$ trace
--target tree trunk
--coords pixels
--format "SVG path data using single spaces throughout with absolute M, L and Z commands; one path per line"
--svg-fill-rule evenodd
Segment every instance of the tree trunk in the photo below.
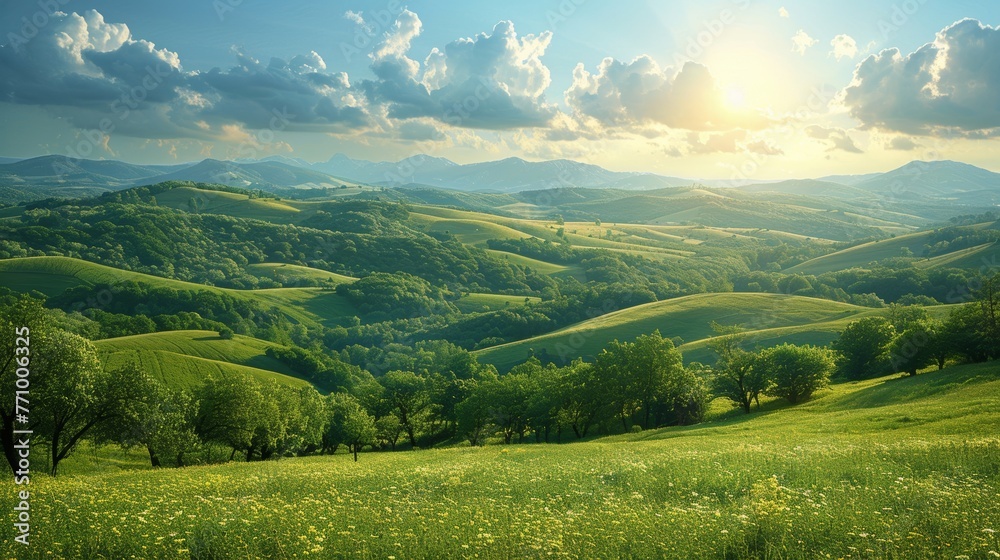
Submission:
M 184 452 L 179 452 L 177 455 L 177 466 L 179 467 L 183 467 L 185 466 L 183 460 Z
M 231 453 L 231 457 L 230 455 L 229 461 L 233 461 L 236 453 L 237 451 L 238 450 L 234 447 Z
M 358 445 L 356 442 L 353 446 L 353 454 L 354 462 L 358 462 Z
M 161 466 L 160 460 L 157 455 L 155 451 L 151 445 L 147 443 L 146 447 L 148 452 L 152 467 L 157 468 Z
M 53 477 L 57 475 L 58 464 L 60 460 L 59 453 L 58 454 L 61 430 L 57 428 L 53 434 L 51 445 L 51 474 Z
M 0 427 L 0 441 L 1 439 L 5 458 L 10 466 L 12 472 L 16 472 L 18 463 L 18 459 L 16 451 L 14 447 L 15 440 L 13 432 L 14 426 L 14 417 L 12 413 L 11 417 L 4 413 L 0 412 L 0 416 L 2 416 L 2 427 Z

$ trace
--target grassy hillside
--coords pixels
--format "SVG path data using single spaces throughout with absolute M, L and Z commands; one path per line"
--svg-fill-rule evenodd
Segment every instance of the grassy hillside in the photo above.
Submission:
M 278 223 L 291 223 L 300 219 L 300 209 L 286 203 L 272 199 L 260 198 L 250 199 L 247 195 L 207 190 L 190 187 L 179 187 L 162 192 L 156 196 L 156 204 L 190 212 L 197 212 L 228 215 L 234 217 L 256 219 Z
M 851 318 L 871 310 L 848 304 L 813 298 L 773 294 L 749 293 L 727 293 L 723 294 L 699 294 L 646 304 L 617 311 L 547 334 L 478 351 L 480 361 L 494 364 L 503 372 L 534 354 L 545 352 L 552 358 L 564 355 L 570 358 L 578 356 L 593 357 L 613 339 L 629 340 L 658 328 L 664 337 L 679 337 L 686 342 L 699 340 L 713 335 L 710 325 L 712 321 L 727 325 L 740 324 L 752 330 L 789 326 L 808 326 L 834 320 Z
M 998 252 L 1000 252 L 1000 244 L 993 242 L 955 251 L 917 262 L 916 266 L 924 268 L 946 267 L 979 269 L 995 266 Z
M 340 318 L 358 315 L 357 311 L 351 303 L 336 293 L 319 288 L 282 288 L 255 290 L 241 290 L 215 287 L 122 270 L 72 258 L 54 257 L 34 257 L 0 260 L 0 284 L 17 291 L 38 290 L 50 296 L 59 294 L 72 287 L 133 281 L 159 287 L 192 290 L 206 290 L 225 293 L 233 297 L 251 299 L 267 307 L 276 307 L 294 322 L 309 326 L 318 324 L 331 325 L 339 324 Z M 297 267 L 302 274 L 323 272 L 303 267 Z M 350 277 L 326 273 L 345 281 Z
M 520 305 L 526 302 L 537 302 L 541 299 L 537 297 L 529 297 L 513 295 L 488 294 L 478 293 L 471 293 L 463 296 L 455 302 L 460 311 L 467 313 L 490 310 L 502 309 L 504 307 L 512 305 Z
M 902 256 L 908 251 L 910 255 L 918 256 L 924 254 L 924 249 L 935 232 L 928 230 L 862 244 L 809 260 L 786 269 L 785 272 L 815 275 L 855 267 L 862 267 L 879 260 Z M 977 258 L 976 253 L 980 250 L 987 250 L 989 244 L 965 249 L 917 262 L 917 266 L 931 267 L 936 266 L 967 267 L 977 268 L 982 266 L 981 257 Z M 977 228 L 985 227 L 990 224 L 977 224 Z
M 32 557 L 211 557 L 215 558 L 335 556 L 348 549 L 352 556 L 369 558 L 514 557 L 563 556 L 575 558 L 652 557 L 689 558 L 992 558 L 1000 551 L 1000 470 L 1000 369 L 994 364 L 958 367 L 905 379 L 888 378 L 835 386 L 804 405 L 681 428 L 668 428 L 568 445 L 523 445 L 364 454 L 357 464 L 344 455 L 256 463 L 32 479 Z M 5 493 L 4 521 L 12 521 L 12 493 Z M 7 556 L 23 554 L 9 538 L 5 543 Z
M 209 375 L 225 375 L 237 372 L 247 373 L 260 380 L 273 380 L 289 386 L 309 386 L 308 382 L 294 377 L 295 373 L 282 363 L 264 355 L 268 347 L 278 346 L 272 343 L 239 335 L 229 340 L 222 340 L 217 333 L 208 331 L 173 331 L 116 338 L 96 341 L 95 345 L 103 357 L 105 365 L 112 368 L 128 362 L 136 363 L 159 380 L 173 388 L 190 388 L 199 384 Z
M 336 285 L 353 282 L 356 278 L 310 267 L 281 263 L 260 263 L 247 265 L 246 269 L 255 276 L 273 279 L 287 286 L 306 280 L 319 282 L 330 285 Z

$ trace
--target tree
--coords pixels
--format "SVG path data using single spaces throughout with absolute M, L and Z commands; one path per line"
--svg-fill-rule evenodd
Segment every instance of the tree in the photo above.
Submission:
M 398 417 L 409 438 L 411 445 L 415 448 L 417 443 L 416 438 L 418 417 L 431 403 L 431 396 L 427 381 L 413 372 L 395 370 L 387 373 L 378 380 L 384 389 L 384 397 Z
M 769 395 L 785 398 L 794 405 L 809 399 L 814 392 L 828 385 L 830 375 L 834 367 L 832 350 L 808 345 L 798 346 L 786 343 L 762 351 L 760 355 L 760 364 L 774 383 L 768 390 Z
M 848 379 L 856 380 L 879 375 L 885 368 L 888 349 L 896 335 L 896 331 L 889 319 L 881 317 L 866 317 L 850 323 L 832 345 L 833 349 L 839 353 L 836 361 L 837 373 Z
M 745 330 L 737 326 L 723 326 L 713 322 L 712 327 L 717 334 L 708 344 L 718 355 L 712 379 L 712 390 L 714 394 L 725 397 L 744 409 L 744 413 L 750 413 L 752 403 L 757 400 L 759 408 L 759 395 L 768 389 L 770 381 L 756 354 L 743 350 L 742 345 L 747 337 Z
M 203 441 L 220 443 L 232 448 L 231 459 L 237 451 L 249 451 L 253 443 L 253 439 L 261 422 L 266 403 L 259 383 L 248 374 L 238 373 L 231 373 L 221 376 L 209 376 L 202 385 L 196 389 L 195 396 L 199 403 L 198 413 L 195 420 L 195 431 Z
M 921 321 L 912 324 L 901 333 L 893 342 L 889 350 L 890 354 L 890 361 L 894 371 L 902 371 L 907 373 L 911 376 L 915 376 L 918 370 L 923 368 L 936 361 L 935 355 L 939 337 L 938 333 L 930 323 L 925 321 Z
M 561 402 L 557 417 L 560 424 L 570 426 L 577 438 L 586 437 L 590 428 L 600 417 L 608 405 L 595 371 L 594 366 L 577 358 L 569 365 L 564 367 L 557 390 Z
M 37 436 L 50 447 L 51 474 L 57 475 L 59 463 L 69 455 L 82 438 L 99 429 L 106 423 L 114 423 L 124 427 L 136 422 L 142 422 L 149 402 L 152 379 L 133 363 L 107 371 L 102 368 L 95 349 L 88 340 L 64 331 L 55 331 L 41 339 L 37 345 L 32 370 L 32 428 Z
M 382 447 L 389 446 L 393 450 L 395 450 L 396 445 L 403 431 L 403 428 L 399 420 L 396 416 L 390 414 L 382 417 L 377 420 L 375 424 L 376 428 L 376 438 L 380 443 Z
M 21 295 L 3 302 L 0 308 L 0 367 L 0 434 L 5 458 L 12 471 L 17 471 L 18 458 L 13 430 L 15 429 L 16 411 L 17 371 L 26 372 L 29 385 L 34 382 L 32 376 L 32 364 L 37 348 L 33 349 L 31 345 L 42 339 L 51 327 L 41 300 L 25 295 Z
M 628 361 L 635 392 L 643 411 L 643 428 L 650 429 L 650 417 L 653 407 L 659 403 L 671 405 L 689 396 L 690 380 L 686 375 L 681 354 L 675 347 L 671 340 L 662 338 L 658 329 L 652 333 L 637 337 L 631 347 L 631 354 Z
M 886 318 L 892 325 L 897 333 L 901 333 L 915 323 L 928 320 L 927 310 L 920 306 L 912 305 L 901 305 L 897 303 L 893 303 L 888 306 L 886 314 Z
M 340 445 L 348 445 L 349 451 L 353 452 L 355 463 L 358 459 L 358 452 L 360 448 L 374 442 L 377 434 L 375 420 L 360 404 L 354 397 L 343 393 L 333 393 L 327 397 L 327 408 L 328 420 L 327 429 L 323 438 L 323 449 L 333 454 Z
M 95 440 L 112 442 L 127 448 L 135 446 L 142 446 L 148 451 L 151 467 L 161 467 L 163 457 L 169 457 L 175 460 L 177 466 L 183 466 L 183 457 L 186 452 L 197 447 L 200 442 L 194 431 L 194 423 L 197 412 L 197 404 L 189 392 L 173 390 L 147 377 L 146 389 L 150 398 L 139 402 L 135 410 L 136 414 L 115 423 L 106 423 L 95 435 Z

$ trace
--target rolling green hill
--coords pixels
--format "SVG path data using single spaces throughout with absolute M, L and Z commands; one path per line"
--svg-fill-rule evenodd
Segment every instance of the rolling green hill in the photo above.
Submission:
M 0 284 L 17 291 L 38 290 L 50 296 L 57 295 L 71 287 L 134 281 L 152 286 L 189 290 L 205 290 L 223 293 L 238 298 L 252 299 L 268 307 L 276 307 L 294 323 L 302 323 L 308 326 L 323 324 L 328 326 L 338 324 L 338 319 L 358 315 L 357 311 L 351 303 L 337 293 L 319 288 L 280 288 L 256 290 L 241 290 L 209 286 L 122 270 L 73 258 L 52 256 L 48 257 L 34 257 L 0 260 Z
M 925 268 L 946 267 L 980 269 L 984 267 L 995 267 L 997 262 L 997 255 L 1000 250 L 1000 244 L 993 242 L 955 251 L 917 262 L 916 267 Z
M 809 260 L 789 268 L 784 272 L 816 275 L 828 272 L 855 267 L 862 267 L 872 262 L 888 258 L 903 256 L 904 249 L 908 249 L 913 255 L 920 255 L 932 232 L 924 231 L 882 240 L 866 243 Z
M 31 483 L 45 499 L 31 518 L 44 528 L 31 545 L 59 557 L 79 556 L 84 549 L 95 556 L 126 557 L 137 551 L 156 556 L 175 556 L 179 545 L 159 535 L 191 533 L 192 546 L 218 557 L 272 556 L 275 550 L 302 556 L 324 550 L 353 550 L 364 556 L 450 557 L 459 553 L 491 558 L 549 555 L 574 557 L 815 558 L 817 550 L 836 558 L 990 558 L 1000 546 L 994 527 L 1000 516 L 1000 443 L 1000 370 L 995 363 L 955 367 L 910 378 L 890 377 L 833 386 L 805 404 L 748 415 L 732 414 L 695 426 L 651 430 L 568 445 L 520 445 L 433 449 L 416 452 L 364 454 L 359 464 L 342 455 L 178 469 L 111 471 L 67 480 L 39 477 Z M 88 527 L 111 522 L 123 537 L 109 540 Z M 228 525 L 223 532 L 203 521 L 224 518 Z M 136 514 L 137 507 L 165 499 L 164 505 Z M 67 470 L 87 459 L 83 453 L 67 461 Z M 8 539 L 8 556 L 18 546 Z
M 667 338 L 679 337 L 687 343 L 713 336 L 710 325 L 712 321 L 726 325 L 740 324 L 750 330 L 802 326 L 805 330 L 816 329 L 816 324 L 843 319 L 848 319 L 873 311 L 867 308 L 815 298 L 774 294 L 752 293 L 726 293 L 722 294 L 700 294 L 641 305 L 617 311 L 540 336 L 484 349 L 476 352 L 480 361 L 493 364 L 503 371 L 535 354 L 545 353 L 553 359 L 564 355 L 569 358 L 578 356 L 593 357 L 612 340 L 629 340 L 657 329 Z
M 94 343 L 103 357 L 106 367 L 114 367 L 129 362 L 137 363 L 146 371 L 169 386 L 177 388 L 190 388 L 198 384 L 208 375 L 225 375 L 235 373 L 247 373 L 260 380 L 273 380 L 292 387 L 309 386 L 308 382 L 294 377 L 295 373 L 282 363 L 264 355 L 267 348 L 279 345 L 239 335 L 229 340 L 221 339 L 217 333 L 209 331 L 172 331 L 101 340 Z
M 228 215 L 234 217 L 256 219 L 278 223 L 291 223 L 302 219 L 300 209 L 286 203 L 266 198 L 250 198 L 246 195 L 241 194 L 185 187 L 179 187 L 164 191 L 156 195 L 157 204 L 185 211 Z
M 247 265 L 246 269 L 254 276 L 270 278 L 287 285 L 306 280 L 319 282 L 333 286 L 345 283 L 352 283 L 356 278 L 310 267 L 281 263 L 260 263 Z

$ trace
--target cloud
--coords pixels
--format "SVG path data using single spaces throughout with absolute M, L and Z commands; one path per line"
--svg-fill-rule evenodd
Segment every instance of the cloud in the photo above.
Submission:
M 784 151 L 765 140 L 758 140 L 747 143 L 745 147 L 747 151 L 757 154 L 770 156 L 783 155 Z
M 367 109 L 354 96 L 347 73 L 325 73 L 326 63 L 316 52 L 294 57 L 288 61 L 274 57 L 265 64 L 242 50 L 236 50 L 237 65 L 226 70 L 217 68 L 190 76 L 190 87 L 206 99 L 208 105 L 199 112 L 200 116 L 212 121 L 235 122 L 253 129 L 341 131 L 366 126 L 371 121 Z
M 491 129 L 496 130 L 545 126 L 555 114 L 555 109 L 544 102 L 544 92 L 551 82 L 550 72 L 541 60 L 552 38 L 551 32 L 518 36 L 513 23 L 504 20 L 496 24 L 491 33 L 481 33 L 475 37 L 459 39 L 446 45 L 442 49 L 434 48 L 425 59 L 422 67 L 402 54 L 409 49 L 409 41 L 419 33 L 420 25 L 416 15 L 404 10 L 400 15 L 396 26 L 375 50 L 372 69 L 380 80 L 366 80 L 360 86 L 371 103 L 386 104 L 388 117 L 399 119 L 428 117 L 456 127 Z
M 725 153 L 735 153 L 741 151 L 742 147 L 737 143 L 746 137 L 746 131 L 740 129 L 721 133 L 714 133 L 702 134 L 695 132 L 688 133 L 687 139 L 690 152 L 696 154 L 703 154 L 720 152 Z
M 978 138 L 991 129 L 1000 128 L 1000 57 L 1000 28 L 990 27 L 972 19 L 965 19 L 949 26 L 938 33 L 933 41 L 904 56 L 896 48 L 884 50 L 863 60 L 855 70 L 852 82 L 841 94 L 841 101 L 862 126 L 919 135 L 933 134 L 942 131 Z
M 778 13 L 780 17 L 785 18 L 790 18 L 789 13 L 787 9 L 783 6 L 778 9 Z
M 845 34 L 839 34 L 830 42 L 832 49 L 829 54 L 833 56 L 839 61 L 842 58 L 852 59 L 858 54 L 858 48 L 856 42 L 853 38 Z
M 153 139 L 185 137 L 229 141 L 234 130 L 248 128 L 310 129 L 314 127 L 327 131 L 363 126 L 369 121 L 364 109 L 354 102 L 346 74 L 326 72 L 326 62 L 315 51 L 286 60 L 274 58 L 265 64 L 241 51 L 236 51 L 237 65 L 227 70 L 215 69 L 205 72 L 185 72 L 177 53 L 161 48 L 146 40 L 134 38 L 126 25 L 108 23 L 95 9 L 79 14 L 56 13 L 30 42 L 0 45 L 0 102 L 38 105 L 80 128 Z
M 565 102 L 579 117 L 594 119 L 604 125 L 630 127 L 653 124 L 689 130 L 715 130 L 735 128 L 759 128 L 767 124 L 764 119 L 752 112 L 737 112 L 727 106 L 724 95 L 708 68 L 695 62 L 687 62 L 676 72 L 661 68 L 651 57 L 643 55 L 628 63 L 607 57 L 599 64 L 596 75 L 587 71 L 581 63 L 574 68 L 572 85 L 565 92 Z
M 922 146 L 906 136 L 897 136 L 884 143 L 885 148 L 890 150 L 907 151 L 911 151 L 919 148 Z
M 791 39 L 793 46 L 792 50 L 803 56 L 807 49 L 817 44 L 818 40 L 809 36 L 804 30 L 800 29 Z
M 838 128 L 829 128 L 816 125 L 811 125 L 806 127 L 804 131 L 809 137 L 821 140 L 826 140 L 828 147 L 827 151 L 841 150 L 850 153 L 863 153 L 844 129 Z

